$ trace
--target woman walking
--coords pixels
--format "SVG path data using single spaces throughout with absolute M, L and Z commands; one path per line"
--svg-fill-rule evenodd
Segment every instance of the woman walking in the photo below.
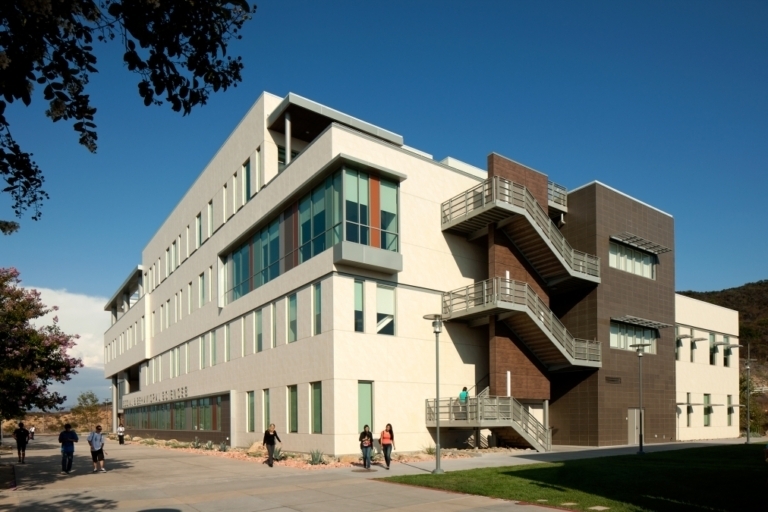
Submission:
M 268 428 L 268 430 L 264 432 L 263 444 L 266 448 L 268 453 L 268 458 L 267 462 L 269 467 L 273 467 L 275 445 L 276 441 L 282 443 L 275 429 L 275 424 L 271 423 Z
M 394 434 L 393 430 L 392 425 L 388 423 L 385 427 L 381 434 L 380 440 L 386 464 L 386 469 L 389 470 L 391 462 L 391 454 L 393 449 L 395 448 L 394 443 Z
M 372 434 L 368 425 L 365 425 L 364 428 L 359 437 L 360 444 L 362 451 L 363 455 L 364 469 L 370 469 L 371 463 L 371 452 L 373 444 L 373 439 Z

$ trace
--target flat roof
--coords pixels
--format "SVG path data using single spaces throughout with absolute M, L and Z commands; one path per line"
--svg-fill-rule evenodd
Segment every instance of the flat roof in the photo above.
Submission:
M 303 97 L 294 93 L 290 92 L 267 118 L 267 125 L 269 128 L 282 126 L 282 117 L 289 109 L 293 110 L 302 109 L 309 112 L 326 118 L 330 121 L 346 125 L 355 129 L 400 146 L 404 143 L 403 137 L 395 133 L 354 117 L 350 116 L 339 111 Z
M 568 194 L 572 193 L 587 187 L 594 184 L 600 185 L 610 190 L 628 198 L 645 206 L 661 213 L 672 218 L 672 215 L 651 205 L 629 195 L 623 192 L 605 184 L 597 180 L 594 180 L 576 188 L 568 191 Z

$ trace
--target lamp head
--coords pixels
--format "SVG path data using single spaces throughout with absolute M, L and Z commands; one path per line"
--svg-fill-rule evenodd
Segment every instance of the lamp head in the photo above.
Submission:
M 427 314 L 429 315 L 424 315 L 424 319 L 428 320 L 432 320 L 433 332 L 438 335 L 442 330 L 442 315 L 438 314 Z

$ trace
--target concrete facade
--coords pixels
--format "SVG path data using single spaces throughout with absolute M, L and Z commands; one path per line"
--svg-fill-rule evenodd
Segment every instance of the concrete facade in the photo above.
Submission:
M 547 359 L 551 347 L 524 329 L 542 329 L 538 318 L 498 315 L 466 321 L 448 314 L 441 338 L 441 396 L 455 397 L 464 385 L 474 394 L 487 387 L 491 395 L 516 397 L 537 422 L 546 423 L 556 444 L 609 445 L 629 443 L 627 410 L 636 406 L 637 357 L 632 350 L 610 348 L 612 318 L 629 315 L 669 326 L 659 328 L 654 353 L 645 356 L 647 442 L 679 440 L 675 427 L 674 252 L 659 253 L 654 280 L 609 267 L 610 237 L 625 231 L 674 249 L 673 218 L 602 184 L 591 184 L 567 194 L 567 204 L 553 205 L 548 176 L 493 153 L 488 157 L 488 172 L 449 158 L 440 161 L 404 145 L 400 136 L 295 95 L 282 98 L 264 92 L 244 117 L 141 253 L 141 260 L 106 306 L 114 322 L 105 334 L 105 375 L 113 380 L 115 407 L 132 434 L 246 446 L 261 439 L 267 421 L 276 424 L 286 450 L 340 454 L 357 452 L 360 423 L 366 420 L 376 434 L 391 422 L 401 451 L 419 450 L 434 442 L 435 429 L 425 427 L 426 400 L 435 396 L 434 337 L 424 314 L 446 312 L 446 292 L 495 278 L 528 286 L 546 310 L 573 335 L 603 346 L 599 362 L 552 364 Z M 552 248 L 539 242 L 535 253 L 522 243 L 522 235 L 540 237 L 541 227 L 499 220 L 470 236 L 445 228 L 445 202 L 498 176 L 529 190 L 537 208 L 574 249 L 600 258 L 598 278 L 566 269 L 561 276 L 551 276 Z M 324 249 L 305 254 L 303 204 L 323 186 L 325 201 L 311 211 L 327 220 L 340 211 L 339 227 L 323 224 Z M 365 185 L 367 225 L 353 220 L 347 170 L 366 177 Z M 396 240 L 385 238 L 381 187 L 385 182 L 396 189 Z M 443 444 L 462 444 L 472 431 L 446 429 Z M 261 283 L 256 259 L 274 262 L 275 275 Z M 256 250 L 258 236 L 273 226 L 277 242 Z M 365 228 L 367 242 L 353 238 L 356 222 Z M 248 262 L 238 268 L 239 254 L 248 254 Z

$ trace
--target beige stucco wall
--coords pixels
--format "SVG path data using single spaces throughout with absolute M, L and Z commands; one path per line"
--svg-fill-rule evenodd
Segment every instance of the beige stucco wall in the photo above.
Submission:
M 675 295 L 677 336 L 688 334 L 695 338 L 705 338 L 705 340 L 697 342 L 692 363 L 690 338 L 682 339 L 679 358 L 676 362 L 676 413 L 678 440 L 734 438 L 739 436 L 739 407 L 732 407 L 732 425 L 728 426 L 728 417 L 727 396 L 731 395 L 734 406 L 739 403 L 738 348 L 732 348 L 730 368 L 724 366 L 724 351 L 721 346 L 716 354 L 715 365 L 710 365 L 709 350 L 709 332 L 715 333 L 715 342 L 722 342 L 726 335 L 730 343 L 738 344 L 738 312 L 680 295 Z M 689 392 L 692 404 L 703 404 L 705 394 L 710 394 L 712 405 L 711 426 L 704 427 L 704 405 L 693 405 L 691 409 L 691 427 L 687 426 L 688 409 L 686 405 Z

